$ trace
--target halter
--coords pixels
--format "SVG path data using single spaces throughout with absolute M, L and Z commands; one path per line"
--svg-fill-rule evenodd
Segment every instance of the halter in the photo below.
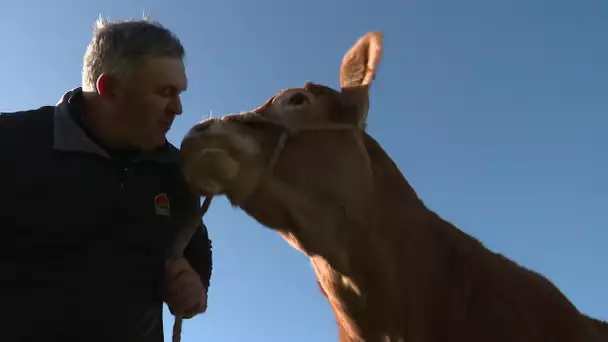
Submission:
M 262 174 L 252 189 L 237 203 L 233 202 L 234 205 L 240 206 L 246 202 L 249 198 L 255 194 L 262 184 L 267 182 L 272 175 L 278 161 L 286 145 L 288 140 L 303 132 L 340 131 L 354 131 L 352 132 L 362 131 L 361 127 L 351 124 L 343 124 L 333 123 L 317 125 L 307 125 L 296 127 L 267 118 L 255 111 L 247 113 L 240 114 L 235 121 L 243 123 L 261 123 L 266 124 L 280 128 L 282 131 L 271 157 Z M 357 140 L 363 152 L 365 149 L 362 139 Z M 230 120 L 226 118 L 222 120 Z M 230 117 L 233 119 L 236 117 Z

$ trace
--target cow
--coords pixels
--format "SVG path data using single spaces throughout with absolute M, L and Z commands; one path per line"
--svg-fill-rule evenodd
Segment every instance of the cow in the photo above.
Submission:
M 259 223 L 279 233 L 291 246 L 309 257 L 318 282 L 334 313 L 341 342 L 516 342 L 583 342 L 608 341 L 608 324 L 583 314 L 545 277 L 491 250 L 427 207 L 380 144 L 365 131 L 370 102 L 370 87 L 376 76 L 383 49 L 382 32 L 369 32 L 359 39 L 344 55 L 340 69 L 340 90 L 335 90 L 325 85 L 309 82 L 300 87 L 283 90 L 252 111 L 212 118 L 196 123 L 185 135 L 181 145 L 184 174 L 190 185 L 203 196 L 225 195 L 233 206 L 239 207 Z

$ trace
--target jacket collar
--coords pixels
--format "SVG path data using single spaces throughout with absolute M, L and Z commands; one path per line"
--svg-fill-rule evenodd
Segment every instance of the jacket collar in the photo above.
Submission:
M 72 118 L 69 112 L 78 109 L 75 107 L 78 96 L 82 96 L 82 88 L 75 88 L 65 93 L 55 107 L 54 113 L 53 146 L 56 150 L 96 154 L 110 159 L 110 155 L 101 147 L 88 137 L 85 132 Z M 179 162 L 179 150 L 167 141 L 164 146 L 150 152 L 142 152 L 134 161 L 154 161 L 168 163 L 174 163 Z

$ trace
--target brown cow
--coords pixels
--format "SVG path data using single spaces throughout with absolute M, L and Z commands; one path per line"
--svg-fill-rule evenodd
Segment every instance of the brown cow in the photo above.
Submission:
M 608 325 L 584 315 L 546 278 L 492 251 L 427 208 L 391 159 L 374 139 L 365 133 L 365 122 L 369 106 L 368 89 L 374 78 L 382 50 L 382 33 L 374 32 L 363 36 L 344 57 L 340 72 L 340 92 L 319 84 L 307 83 L 305 87 L 283 90 L 254 111 L 206 120 L 194 126 L 182 141 L 184 169 L 188 181 L 204 195 L 226 195 L 230 201 L 262 224 L 278 232 L 294 247 L 310 257 L 319 283 L 333 310 L 339 326 L 340 341 L 475 342 L 509 342 L 518 341 L 577 342 L 608 341 Z

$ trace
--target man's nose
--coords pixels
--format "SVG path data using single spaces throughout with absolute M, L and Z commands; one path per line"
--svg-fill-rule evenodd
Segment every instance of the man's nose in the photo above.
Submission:
M 178 95 L 177 95 L 173 97 L 169 105 L 170 105 L 170 111 L 176 115 L 181 115 L 183 111 L 182 103 L 181 101 L 181 97 Z

